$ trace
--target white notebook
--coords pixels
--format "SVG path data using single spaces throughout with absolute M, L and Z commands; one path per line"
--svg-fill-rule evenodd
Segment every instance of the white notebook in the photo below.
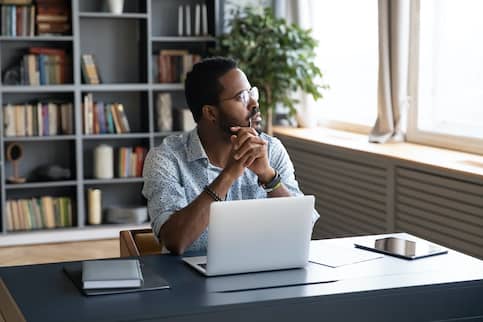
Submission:
M 120 288 L 141 287 L 143 283 L 143 277 L 140 265 L 139 260 L 135 259 L 117 259 L 113 260 L 98 260 L 84 261 L 82 264 L 82 284 L 84 289 L 115 288 Z

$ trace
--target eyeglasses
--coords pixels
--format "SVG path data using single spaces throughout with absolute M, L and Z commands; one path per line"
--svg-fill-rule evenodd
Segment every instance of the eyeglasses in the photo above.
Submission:
M 253 88 L 243 90 L 234 96 L 229 98 L 222 99 L 219 101 L 223 101 L 235 99 L 240 101 L 245 107 L 248 107 L 248 105 L 250 98 L 255 99 L 253 100 L 258 101 L 259 97 L 259 92 L 257 87 L 251 87 Z

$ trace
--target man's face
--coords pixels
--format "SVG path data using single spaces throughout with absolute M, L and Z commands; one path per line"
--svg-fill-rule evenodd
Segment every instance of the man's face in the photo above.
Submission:
M 218 124 L 219 128 L 224 132 L 231 135 L 232 133 L 229 127 L 236 126 L 246 127 L 250 125 L 255 129 L 259 129 L 261 125 L 261 117 L 258 108 L 258 102 L 256 99 L 255 90 L 251 89 L 250 84 L 245 74 L 239 69 L 232 69 L 220 78 L 219 81 L 224 89 L 219 96 L 219 100 L 218 109 L 219 113 Z

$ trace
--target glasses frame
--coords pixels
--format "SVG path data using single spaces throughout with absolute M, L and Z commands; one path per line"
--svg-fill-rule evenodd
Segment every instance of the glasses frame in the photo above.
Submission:
M 259 96 L 259 92 L 258 87 L 254 86 L 249 89 L 246 89 L 241 91 L 235 95 L 231 97 L 228 98 L 220 99 L 220 103 L 221 102 L 229 100 L 232 100 L 240 96 L 242 104 L 246 107 L 248 107 L 248 104 L 251 98 L 258 102 Z

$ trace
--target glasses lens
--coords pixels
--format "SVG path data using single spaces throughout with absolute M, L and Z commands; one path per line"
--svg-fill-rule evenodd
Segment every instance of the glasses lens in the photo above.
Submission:
M 252 87 L 249 91 L 249 93 L 250 97 L 257 101 L 258 101 L 259 97 L 259 92 L 257 87 Z

